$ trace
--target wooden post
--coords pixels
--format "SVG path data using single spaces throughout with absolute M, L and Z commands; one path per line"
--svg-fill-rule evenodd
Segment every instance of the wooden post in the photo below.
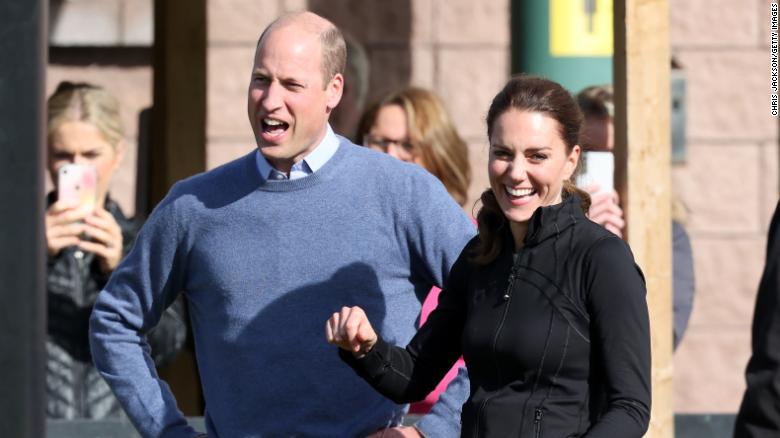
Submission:
M 163 197 L 176 181 L 206 170 L 206 0 L 156 0 L 154 12 L 155 36 L 153 57 L 154 66 L 153 104 L 151 126 L 152 145 L 150 155 L 149 207 L 153 208 Z
M 165 195 L 174 183 L 184 178 L 206 170 L 206 0 L 156 0 L 154 11 L 155 36 L 154 51 L 154 97 L 151 115 L 151 148 L 148 152 L 149 162 L 148 199 L 145 205 L 151 210 Z M 173 363 L 158 370 L 160 376 L 167 381 L 177 400 L 178 406 L 186 416 L 203 415 L 203 399 L 195 362 L 194 347 L 189 342 Z
M 672 387 L 672 339 L 670 173 L 671 162 L 670 109 L 670 65 L 668 0 L 615 0 L 614 15 L 615 24 L 614 77 L 616 111 L 615 126 L 616 184 L 625 208 L 627 220 L 627 239 L 646 277 L 652 341 L 652 379 L 653 391 L 651 423 L 647 437 L 674 437 Z
M 44 202 L 44 180 L 46 131 L 45 74 L 47 51 L 47 31 L 48 1 L 32 0 L 19 2 L 0 2 L 0 27 L 3 35 L 0 47 L 0 133 L 0 149 L 3 155 L 0 165 L 0 281 L 0 405 L 0 436 L 26 438 L 45 437 L 46 399 L 46 352 L 45 348 L 47 317 L 46 308 Z

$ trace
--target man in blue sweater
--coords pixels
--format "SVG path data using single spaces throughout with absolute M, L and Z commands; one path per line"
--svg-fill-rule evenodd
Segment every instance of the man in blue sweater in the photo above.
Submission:
M 144 335 L 157 324 L 164 309 L 182 292 L 187 297 L 206 405 L 205 418 L 208 436 L 360 437 L 398 426 L 405 409 L 380 396 L 339 361 L 335 348 L 322 341 L 322 322 L 343 305 L 361 305 L 391 343 L 406 344 L 414 334 L 421 301 L 433 285 L 441 285 L 456 257 L 474 232 L 472 224 L 437 179 L 421 168 L 355 145 L 333 133 L 327 118 L 342 96 L 345 50 L 342 35 L 331 23 L 311 13 L 297 13 L 279 18 L 264 31 L 259 41 L 248 94 L 248 114 L 259 149 L 228 164 L 177 183 L 148 220 L 131 251 L 97 299 L 91 321 L 91 347 L 96 366 L 109 383 L 142 436 L 191 437 L 199 435 L 186 423 L 167 385 L 156 374 Z M 394 428 L 394 436 L 458 437 L 460 409 L 469 391 L 463 372 L 431 412 L 412 428 Z

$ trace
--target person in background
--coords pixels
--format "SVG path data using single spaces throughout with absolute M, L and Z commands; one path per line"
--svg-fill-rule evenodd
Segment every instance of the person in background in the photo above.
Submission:
M 692 250 L 689 237 L 684 227 L 686 220 L 686 208 L 677 197 L 673 195 L 672 206 L 672 250 L 673 314 L 673 349 L 677 348 L 681 341 L 688 325 L 693 306 L 695 287 Z M 582 139 L 584 151 L 614 151 L 614 101 L 612 85 L 600 85 L 584 88 L 576 97 L 584 116 Z M 598 185 L 584 188 L 591 194 L 592 202 L 589 213 L 589 218 L 621 237 L 625 222 L 624 213 L 619 203 L 619 198 L 615 190 L 603 191 Z
M 458 133 L 440 98 L 430 91 L 419 87 L 407 87 L 386 95 L 368 109 L 361 118 L 358 127 L 358 138 L 365 146 L 390 155 L 402 161 L 414 163 L 424 168 L 439 179 L 456 202 L 462 206 L 466 203 L 471 176 L 467 145 Z
M 197 436 L 177 407 L 173 394 L 150 366 L 145 341 L 137 334 L 158 323 L 161 311 L 179 294 L 186 295 L 205 403 L 205 424 L 210 437 L 319 437 L 451 437 L 460 434 L 459 413 L 468 391 L 466 379 L 451 384 L 433 409 L 413 426 L 401 426 L 407 410 L 376 393 L 343 365 L 321 338 L 321 324 L 335 306 L 347 301 L 365 307 L 391 339 L 406 343 L 414 335 L 423 297 L 435 285 L 442 285 L 459 253 L 474 233 L 473 225 L 438 180 L 423 169 L 353 144 L 334 133 L 327 120 L 342 97 L 346 51 L 342 34 L 332 22 L 308 11 L 279 16 L 261 33 L 248 79 L 247 115 L 258 149 L 222 166 L 178 182 L 147 220 L 127 258 L 123 261 L 97 299 L 89 330 L 96 365 L 118 396 L 131 421 L 143 436 Z
M 84 164 L 94 166 L 97 174 L 95 208 L 58 199 L 56 191 L 49 193 L 46 200 L 45 224 L 47 251 L 48 336 L 46 341 L 47 365 L 46 381 L 47 395 L 47 417 L 55 419 L 70 419 L 83 418 L 98 419 L 121 416 L 119 403 L 93 365 L 88 338 L 88 321 L 98 294 L 132 245 L 136 234 L 134 223 L 125 217 L 118 204 L 111 199 L 108 193 L 111 178 L 121 162 L 125 147 L 117 100 L 102 88 L 84 83 L 62 82 L 48 100 L 47 147 L 47 167 L 54 186 L 58 186 L 58 171 L 64 164 Z M 182 305 L 178 303 L 165 312 L 158 327 L 148 334 L 152 357 L 158 367 L 171 361 L 183 346 L 186 336 Z
M 360 118 L 366 103 L 368 92 L 370 68 L 368 58 L 364 48 L 355 38 L 348 34 L 344 34 L 347 54 L 346 66 L 344 73 L 344 87 L 341 100 L 331 113 L 330 122 L 335 133 L 348 137 L 354 143 L 358 144 L 362 141 L 356 134 Z
M 752 325 L 752 353 L 745 372 L 746 388 L 735 422 L 734 438 L 775 438 L 780 436 L 780 202 L 778 202 L 769 228 L 764 269 L 757 294 Z
M 471 176 L 467 145 L 458 133 L 439 97 L 431 91 L 417 87 L 406 87 L 384 96 L 371 106 L 361 118 L 358 131 L 358 136 L 366 147 L 388 154 L 403 161 L 415 163 L 426 169 L 440 180 L 453 198 L 463 207 L 466 203 Z M 422 401 L 411 405 L 410 413 L 419 414 L 428 412 L 449 383 L 457 374 L 463 363 L 462 358 L 453 367 L 435 389 Z M 430 313 L 437 306 L 440 289 L 434 286 L 424 301 L 420 320 L 422 326 Z
M 585 217 L 590 197 L 570 183 L 580 155 L 578 140 L 582 117 L 576 102 L 562 86 L 549 80 L 523 75 L 512 78 L 493 100 L 487 115 L 489 189 L 482 194 L 482 207 L 477 216 L 479 235 L 470 241 L 454 265 L 440 297 L 439 304 L 405 349 L 386 339 L 383 330 L 375 331 L 368 316 L 359 306 L 343 307 L 325 322 L 326 341 L 339 347 L 339 356 L 378 391 L 399 403 L 420 399 L 431 390 L 462 353 L 465 360 L 472 390 L 462 412 L 462 437 L 642 437 L 649 424 L 651 396 L 650 383 L 651 364 L 649 322 L 644 279 L 625 241 Z

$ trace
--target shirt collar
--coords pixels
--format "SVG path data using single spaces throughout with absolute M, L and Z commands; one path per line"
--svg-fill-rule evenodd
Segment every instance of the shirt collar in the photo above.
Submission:
M 339 145 L 339 141 L 329 123 L 326 126 L 326 133 L 322 141 L 307 155 L 303 159 L 292 166 L 288 179 L 296 179 L 304 177 L 317 171 L 334 155 L 337 150 Z M 258 148 L 256 155 L 257 164 L 260 174 L 264 179 L 268 179 L 273 168 Z

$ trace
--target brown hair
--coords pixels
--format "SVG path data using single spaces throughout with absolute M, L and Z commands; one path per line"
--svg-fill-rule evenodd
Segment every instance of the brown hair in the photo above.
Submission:
M 440 180 L 454 199 L 462 206 L 466 203 L 471 176 L 471 168 L 469 162 L 467 145 L 457 132 L 443 104 L 438 96 L 429 90 L 417 87 L 406 87 L 385 96 L 369 108 L 362 117 L 358 129 L 358 140 L 362 141 L 365 135 L 369 133 L 376 121 L 377 114 L 381 108 L 391 105 L 399 105 L 406 113 L 409 138 L 414 147 L 414 153 L 419 154 L 424 168 Z
M 585 117 L 593 117 L 601 119 L 612 119 L 614 116 L 614 98 L 613 87 L 608 84 L 590 86 L 585 88 L 578 93 L 576 97 L 578 104 Z
M 568 154 L 578 144 L 579 134 L 582 121 L 582 115 L 577 104 L 570 94 L 559 84 L 548 79 L 527 75 L 519 75 L 512 78 L 494 98 L 489 108 L 487 116 L 487 128 L 488 140 L 492 137 L 495 122 L 502 114 L 511 109 L 542 113 L 552 118 L 558 122 L 560 136 L 566 146 Z M 482 206 L 477 215 L 479 241 L 474 249 L 472 258 L 475 263 L 483 265 L 491 263 L 502 252 L 503 233 L 509 232 L 509 224 L 500 207 L 492 189 L 486 189 L 481 196 Z M 587 214 L 590 204 L 590 196 L 575 186 L 570 179 L 563 183 L 563 198 L 573 195 L 580 197 L 583 211 Z
M 64 122 L 73 121 L 81 121 L 89 123 L 96 127 L 105 140 L 114 148 L 122 141 L 124 133 L 122 127 L 119 109 L 119 104 L 115 97 L 102 88 L 88 83 L 77 83 L 65 81 L 60 83 L 54 93 L 47 100 L 47 135 L 49 139 Z

